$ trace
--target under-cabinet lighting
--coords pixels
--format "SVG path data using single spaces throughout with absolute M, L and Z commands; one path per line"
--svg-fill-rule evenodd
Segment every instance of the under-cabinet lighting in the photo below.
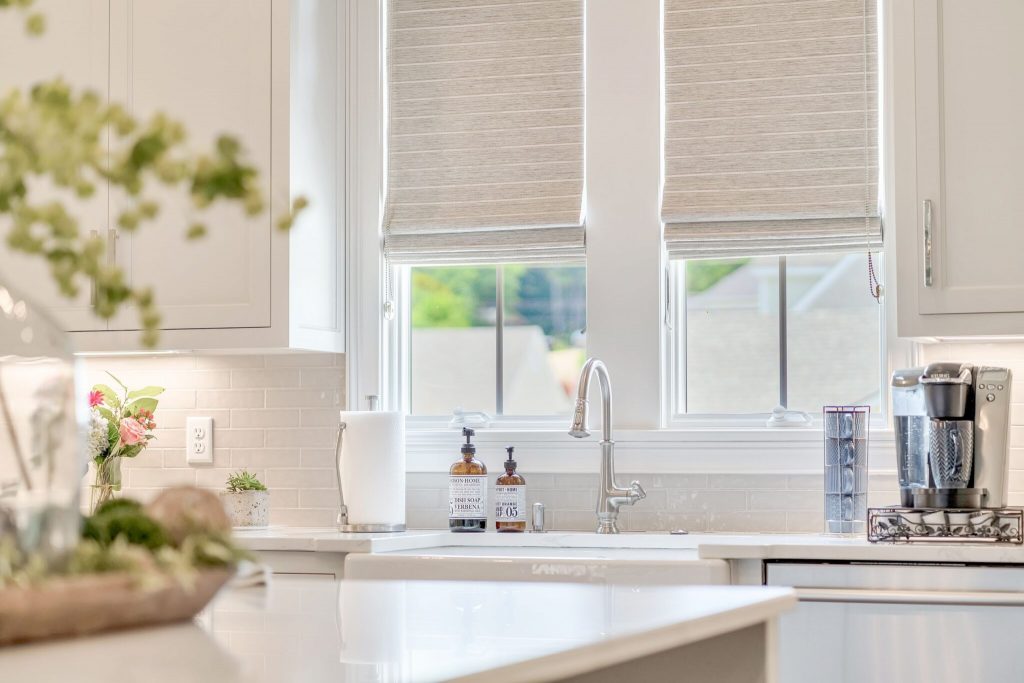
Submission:
M 192 351 L 172 350 L 164 350 L 160 351 L 122 351 L 100 352 L 74 352 L 75 357 L 116 357 L 139 356 L 155 356 L 178 355 L 189 353 Z

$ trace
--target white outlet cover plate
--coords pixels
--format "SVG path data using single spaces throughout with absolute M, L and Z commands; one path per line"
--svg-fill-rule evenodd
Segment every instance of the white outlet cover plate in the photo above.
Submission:
M 211 464 L 213 460 L 213 417 L 188 417 L 186 423 L 186 459 L 188 464 Z

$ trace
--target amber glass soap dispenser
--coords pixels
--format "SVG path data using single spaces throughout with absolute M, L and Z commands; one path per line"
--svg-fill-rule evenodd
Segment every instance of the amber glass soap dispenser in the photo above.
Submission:
M 526 480 L 516 472 L 517 463 L 513 458 L 514 447 L 509 446 L 507 450 L 508 457 L 504 464 L 505 472 L 497 478 L 495 493 L 495 527 L 498 532 L 524 532 L 526 528 Z
M 487 470 L 485 465 L 475 457 L 476 449 L 471 440 L 475 433 L 471 428 L 463 428 L 462 433 L 466 440 L 461 449 L 462 457 L 451 466 L 449 481 L 449 529 L 454 532 L 485 532 L 487 517 Z

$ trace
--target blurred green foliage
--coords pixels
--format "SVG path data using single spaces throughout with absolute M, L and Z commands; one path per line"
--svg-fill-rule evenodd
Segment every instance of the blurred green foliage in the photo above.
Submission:
M 25 30 L 30 35 L 39 35 L 43 33 L 45 29 L 45 18 L 41 14 L 29 11 L 35 0 L 0 0 L 0 10 L 5 9 L 15 9 L 23 13 L 25 20 Z
M 750 262 L 750 258 L 739 258 L 741 259 L 715 260 L 700 260 L 688 261 L 685 266 L 686 286 L 687 293 L 694 294 L 705 291 L 733 272 Z
M 585 328 L 586 280 L 585 268 L 581 266 L 531 266 L 519 265 L 503 265 L 505 325 L 535 325 L 541 328 L 555 349 L 570 346 L 574 335 Z M 413 268 L 411 321 L 413 328 L 494 326 L 495 320 L 497 266 L 445 266 Z

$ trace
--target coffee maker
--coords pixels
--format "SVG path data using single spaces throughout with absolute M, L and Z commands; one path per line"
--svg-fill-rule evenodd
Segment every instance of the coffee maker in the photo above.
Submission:
M 893 405 L 901 502 L 904 507 L 977 509 L 984 508 L 1004 508 L 1007 504 L 1009 467 L 1008 450 L 1011 370 L 1004 368 L 945 362 L 895 372 L 892 379 Z

